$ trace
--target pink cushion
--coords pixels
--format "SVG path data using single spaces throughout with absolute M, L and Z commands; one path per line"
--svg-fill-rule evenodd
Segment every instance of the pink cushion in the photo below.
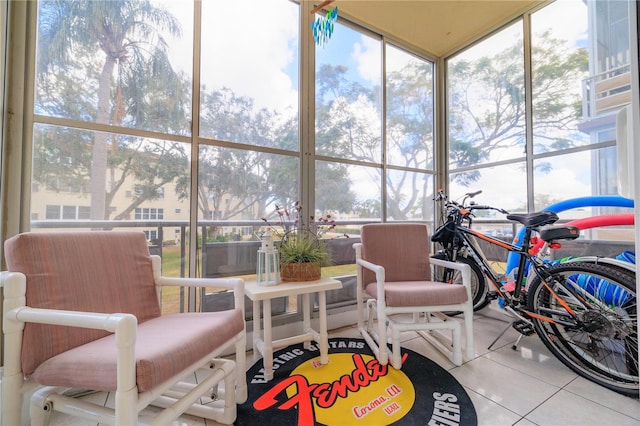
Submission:
M 414 223 L 387 223 L 383 224 L 366 224 L 361 227 L 362 258 L 385 268 L 385 281 L 427 281 L 431 280 L 429 257 L 430 249 L 426 225 Z M 363 273 L 363 283 L 375 282 L 375 274 L 364 268 Z
M 245 323 L 240 309 L 217 312 L 197 313 L 185 313 L 158 317 L 139 325 L 136 343 L 136 378 L 139 393 L 148 390 L 161 383 L 179 372 L 186 366 L 202 358 L 242 331 Z M 116 362 L 115 335 L 109 335 L 58 355 L 42 363 L 33 373 L 32 379 L 43 385 L 65 386 L 104 391 L 116 391 Z
M 406 306 L 435 306 L 451 304 L 459 304 L 465 302 L 467 298 L 466 288 L 461 285 L 455 285 L 446 283 L 429 281 L 403 281 L 399 282 L 385 282 L 384 291 L 386 305 L 395 307 Z M 374 298 L 378 298 L 377 286 L 375 282 L 367 285 L 365 289 L 366 293 Z
M 26 303 L 29 307 L 108 313 L 131 313 L 137 317 L 139 324 L 161 315 L 155 288 L 152 267 L 146 240 L 143 232 L 94 231 L 90 232 L 23 233 L 5 241 L 5 254 L 8 270 L 25 274 L 27 278 Z M 106 336 L 108 332 L 78 328 L 27 323 L 24 329 L 22 353 L 22 367 L 25 375 L 29 376 L 41 362 L 77 346 Z

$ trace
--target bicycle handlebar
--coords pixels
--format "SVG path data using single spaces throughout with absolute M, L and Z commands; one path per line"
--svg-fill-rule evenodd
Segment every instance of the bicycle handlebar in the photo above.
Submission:
M 509 214 L 509 212 L 503 209 L 490 206 L 486 205 L 474 205 L 467 207 L 470 210 L 495 210 L 503 214 Z
M 509 214 L 509 212 L 501 208 L 494 207 L 486 205 L 479 205 L 471 204 L 465 207 L 464 203 L 468 198 L 472 198 L 482 193 L 482 189 L 477 191 L 468 193 L 464 196 L 462 203 L 457 203 L 459 202 L 449 200 L 446 194 L 442 190 L 438 190 L 436 195 L 434 198 L 435 201 L 445 201 L 445 207 L 450 208 L 454 208 L 458 210 L 466 209 L 470 212 L 473 210 L 494 210 L 499 212 L 503 214 Z

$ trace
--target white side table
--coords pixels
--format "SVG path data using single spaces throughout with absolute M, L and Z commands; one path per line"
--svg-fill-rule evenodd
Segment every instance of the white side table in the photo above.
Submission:
M 322 364 L 328 363 L 328 340 L 326 310 L 326 290 L 341 289 L 343 284 L 338 280 L 331 278 L 321 278 L 320 280 L 303 282 L 285 282 L 270 286 L 259 286 L 256 281 L 245 281 L 245 293 L 253 302 L 253 341 L 254 361 L 258 359 L 259 354 L 262 354 L 266 380 L 271 380 L 273 376 L 273 351 L 278 348 L 298 343 L 304 342 L 307 349 L 311 341 L 315 340 L 320 346 L 320 360 Z M 271 299 L 284 296 L 294 296 L 299 294 L 303 295 L 303 332 L 299 335 L 277 340 L 272 340 L 271 303 Z M 319 307 L 319 332 L 311 328 L 311 314 L 310 297 L 311 293 L 318 293 Z M 260 302 L 262 302 L 263 312 L 263 332 L 261 332 L 260 315 Z

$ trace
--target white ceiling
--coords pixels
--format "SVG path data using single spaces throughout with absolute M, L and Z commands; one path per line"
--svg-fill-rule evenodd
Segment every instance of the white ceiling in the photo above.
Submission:
M 518 16 L 523 12 L 548 1 L 544 0 L 336 0 L 327 6 L 327 10 L 337 6 L 340 15 L 351 18 L 356 22 L 378 29 L 383 33 L 404 41 L 438 57 L 445 56 Z

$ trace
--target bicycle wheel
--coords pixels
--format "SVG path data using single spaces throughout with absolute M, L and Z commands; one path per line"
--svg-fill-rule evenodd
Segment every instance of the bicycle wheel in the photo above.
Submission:
M 639 397 L 638 357 L 637 303 L 634 274 L 603 265 L 574 262 L 568 262 L 550 267 L 544 281 L 537 277 L 532 280 L 527 301 L 529 311 L 537 316 L 532 318 L 537 333 L 549 350 L 564 364 L 583 377 L 624 395 Z
M 483 308 L 490 302 L 486 297 L 486 280 L 480 268 L 474 260 L 461 256 L 457 258 L 457 262 L 469 265 L 471 270 L 471 292 L 473 299 L 474 312 Z M 439 266 L 434 266 L 434 273 L 433 280 L 438 281 L 450 282 L 457 284 L 462 284 L 462 277 L 460 271 Z M 432 256 L 435 259 L 448 260 L 446 253 L 438 253 Z M 447 314 L 454 315 L 460 312 Z

